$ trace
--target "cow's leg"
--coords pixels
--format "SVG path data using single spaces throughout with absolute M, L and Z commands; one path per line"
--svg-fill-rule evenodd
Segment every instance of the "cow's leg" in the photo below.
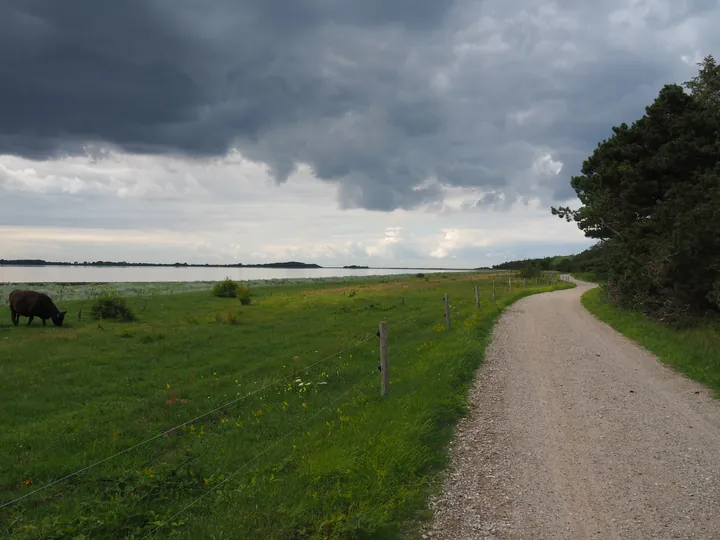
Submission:
M 13 325 L 17 325 L 16 318 L 16 314 L 15 310 L 11 308 L 11 320 L 13 324 Z
M 35 316 L 31 315 L 30 314 L 28 322 L 28 326 L 29 326 L 34 318 L 34 317 Z

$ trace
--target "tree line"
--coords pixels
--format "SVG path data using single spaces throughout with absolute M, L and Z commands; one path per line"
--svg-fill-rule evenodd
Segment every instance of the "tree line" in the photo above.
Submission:
M 597 244 L 579 254 L 563 256 L 556 256 L 510 261 L 492 266 L 492 269 L 520 271 L 525 277 L 533 277 L 545 271 L 556 271 L 568 273 L 592 273 L 597 279 L 602 280 L 606 279 L 605 265 L 603 255 L 603 248 L 602 244 Z
M 577 224 L 587 237 L 599 240 L 596 246 L 584 254 L 605 276 L 607 297 L 621 306 L 640 310 L 651 316 L 665 320 L 675 320 L 684 315 L 702 315 L 720 312 L 720 68 L 711 55 L 700 62 L 698 75 L 683 84 L 666 84 L 643 116 L 630 125 L 625 123 L 612 128 L 612 136 L 601 142 L 583 164 L 580 175 L 571 177 L 571 183 L 582 205 L 577 211 L 566 207 L 552 208 L 552 214 Z

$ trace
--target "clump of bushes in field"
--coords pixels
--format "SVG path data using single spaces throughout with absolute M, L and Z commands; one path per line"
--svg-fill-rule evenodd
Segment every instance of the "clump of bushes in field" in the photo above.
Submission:
M 238 298 L 243 305 L 247 305 L 251 303 L 251 299 L 250 292 L 248 288 L 232 280 L 229 277 L 224 280 L 215 284 L 210 292 L 216 297 L 229 298 Z
M 112 319 L 118 319 L 122 321 L 128 322 L 136 320 L 136 316 L 132 311 L 123 298 L 112 292 L 107 292 L 96 297 L 90 311 L 91 317 L 97 320 Z
M 236 297 L 237 289 L 239 288 L 239 284 L 232 280 L 229 277 L 224 280 L 216 283 L 213 287 L 211 291 L 212 294 L 217 297 L 233 298 Z

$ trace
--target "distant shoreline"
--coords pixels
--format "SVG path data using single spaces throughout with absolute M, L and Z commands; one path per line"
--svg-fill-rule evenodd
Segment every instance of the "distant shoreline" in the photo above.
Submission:
M 317 269 L 324 268 L 319 265 L 310 263 L 305 263 L 293 261 L 272 263 L 254 264 L 232 263 L 234 264 L 186 263 L 151 263 L 118 261 L 69 262 L 51 261 L 47 261 L 40 259 L 22 259 L 8 260 L 0 259 L 0 266 L 61 266 L 84 267 L 175 267 L 228 268 L 263 268 L 302 269 L 314 268 Z
M 29 267 L 51 266 L 74 267 L 93 267 L 98 268 L 109 267 L 114 268 L 137 267 L 188 268 L 255 268 L 278 269 L 332 269 L 355 270 L 371 270 L 446 271 L 469 271 L 492 270 L 488 268 L 454 268 L 432 267 L 376 267 L 352 265 L 346 266 L 328 266 L 324 267 L 313 263 L 306 263 L 294 261 L 269 263 L 245 264 L 241 263 L 227 264 L 193 263 L 158 263 L 98 261 L 90 262 L 70 262 L 48 261 L 40 259 L 22 259 L 8 260 L 0 259 L 0 266 Z

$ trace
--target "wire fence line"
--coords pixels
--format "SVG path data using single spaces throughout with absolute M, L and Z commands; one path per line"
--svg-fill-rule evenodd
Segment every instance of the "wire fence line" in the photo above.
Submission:
M 238 475 L 249 466 L 266 454 L 273 448 L 296 432 L 301 428 L 325 412 L 350 393 L 375 375 L 374 369 L 373 371 L 354 384 L 348 389 L 333 399 L 326 405 L 317 412 L 304 420 L 289 432 L 277 439 L 254 457 L 220 482 L 198 497 L 158 525 L 140 540 L 145 540 L 157 532 L 158 530 L 177 518 L 196 504 Z M 419 332 L 413 334 L 414 340 L 400 349 L 396 354 L 402 355 L 415 345 L 417 338 L 423 336 L 436 327 L 443 324 L 443 319 L 437 319 L 432 324 L 427 326 Z
M 158 433 L 146 439 L 106 457 L 74 471 L 7 502 L 0 504 L 0 509 L 13 505 L 33 495 L 63 482 L 137 449 L 184 427 L 226 408 L 236 404 L 290 378 L 295 377 L 297 373 L 307 371 L 336 357 L 376 338 L 376 334 L 370 334 L 365 338 L 341 349 L 321 359 L 274 380 L 241 396 L 237 397 L 195 417 L 171 428 Z M 435 308 L 430 308 L 421 312 L 413 314 L 395 324 L 392 328 L 398 328 L 409 322 L 435 310 Z
M 268 446 L 254 457 L 220 482 L 212 487 L 206 492 L 189 503 L 142 538 L 142 540 L 145 540 L 159 530 L 159 529 L 179 516 L 232 479 L 275 447 L 280 443 L 295 433 L 301 428 L 319 416 L 330 408 L 344 397 L 375 375 L 374 369 L 373 371 L 331 401 L 325 406 L 317 412 L 299 424 L 294 428 Z
M 416 345 L 417 338 L 425 335 L 434 328 L 442 324 L 444 320 L 440 319 L 436 319 L 431 325 L 427 326 L 419 332 L 418 332 L 412 336 L 416 339 L 402 347 L 397 351 L 392 354 L 395 355 L 400 356 L 409 351 L 412 347 Z M 368 375 L 361 381 L 355 384 L 354 386 L 361 384 L 375 374 L 374 368 L 371 373 Z M 164 522 L 164 524 L 174 519 L 183 512 L 181 511 Z M 332 404 L 336 402 L 348 393 L 344 392 L 342 395 L 333 400 Z M 141 496 L 140 502 L 150 496 L 150 493 L 149 493 L 142 497 Z M 254 459 L 249 462 L 242 467 L 245 468 L 257 459 L 253 458 Z M 314 418 L 312 417 L 303 422 L 303 424 L 308 422 Z M 177 488 L 171 493 L 173 493 L 182 488 Z M 428 312 L 431 310 L 427 310 L 423 314 Z M 326 408 L 323 410 L 327 410 L 327 406 Z M 281 438 L 284 440 L 285 437 Z M 220 486 L 215 486 L 216 488 Z
M 88 471 L 134 450 L 221 410 L 236 404 L 300 373 L 309 370 L 368 342 L 380 335 L 371 333 L 366 337 L 312 363 L 274 380 L 258 388 L 211 409 L 204 413 L 113 454 L 46 484 L 10 501 L 0 504 L 0 509 L 10 506 L 38 493 Z M 374 366 L 372 372 L 333 399 L 318 411 L 302 421 L 295 427 L 276 440 L 220 482 L 192 501 L 170 517 L 158 525 L 142 539 L 146 539 L 224 485 L 269 452 L 273 448 L 326 411 L 336 403 L 364 383 L 372 376 L 378 374 Z M 453 304 L 445 317 L 437 320 L 425 328 L 406 337 L 412 337 L 412 341 L 404 345 L 397 351 L 393 351 L 393 355 L 401 356 L 417 344 L 417 339 L 446 322 L 449 315 L 453 314 L 467 320 L 475 310 L 461 301 L 461 305 Z M 436 306 L 410 315 L 396 324 L 391 323 L 390 329 L 400 328 L 412 320 L 418 320 L 431 312 L 438 311 Z M 475 302 L 475 308 L 480 308 L 480 299 L 476 295 Z M 512 290 L 510 284 L 507 289 Z M 552 283 L 549 279 L 548 286 Z M 139 500 L 145 499 L 147 495 Z

